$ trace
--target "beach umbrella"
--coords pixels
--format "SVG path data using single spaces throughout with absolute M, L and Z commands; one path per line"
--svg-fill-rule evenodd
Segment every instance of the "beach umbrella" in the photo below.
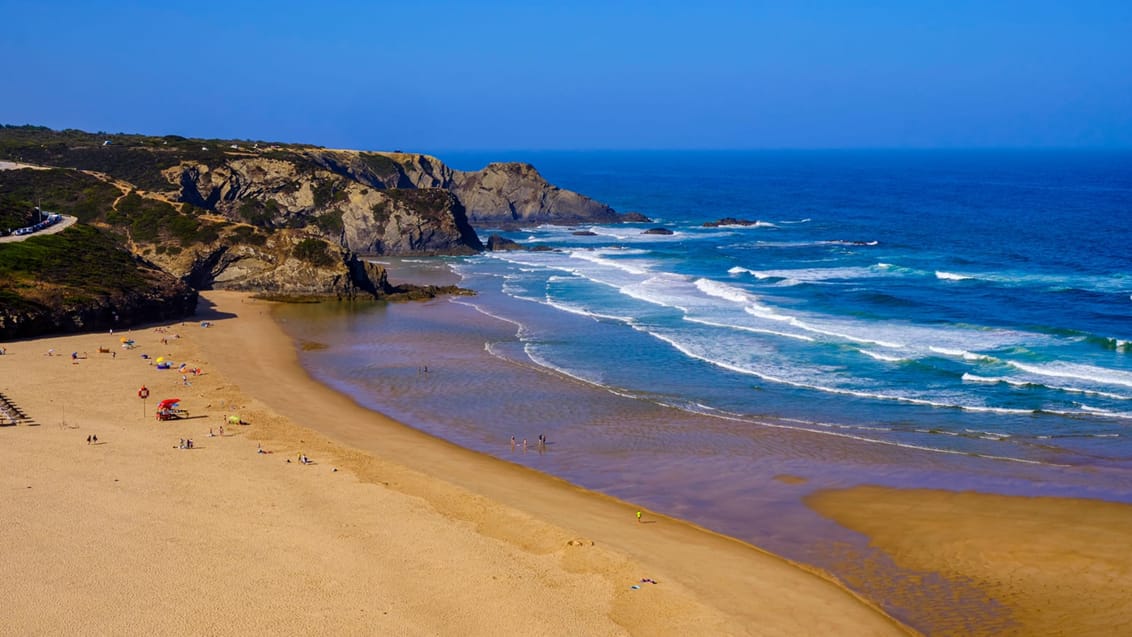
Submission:
M 165 361 L 164 357 L 158 357 L 156 360 L 157 363 L 162 363 Z
M 126 343 L 128 339 L 124 336 L 120 338 L 120 342 L 122 343 Z

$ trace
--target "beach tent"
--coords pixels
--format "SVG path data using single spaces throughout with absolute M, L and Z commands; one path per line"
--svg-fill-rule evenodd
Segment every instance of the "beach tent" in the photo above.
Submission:
M 187 413 L 179 408 L 179 398 L 168 398 L 159 402 L 156 412 L 156 416 L 157 420 L 171 420 L 185 417 Z

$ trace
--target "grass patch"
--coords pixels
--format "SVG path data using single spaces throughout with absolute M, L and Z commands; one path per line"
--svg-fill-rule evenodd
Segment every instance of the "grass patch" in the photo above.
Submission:
M 56 234 L 31 237 L 24 241 L 0 245 L 0 290 L 23 297 L 16 291 L 22 287 L 39 287 L 45 284 L 76 289 L 64 296 L 82 296 L 86 298 L 148 288 L 149 282 L 132 256 L 122 248 L 117 238 L 88 226 L 77 225 Z

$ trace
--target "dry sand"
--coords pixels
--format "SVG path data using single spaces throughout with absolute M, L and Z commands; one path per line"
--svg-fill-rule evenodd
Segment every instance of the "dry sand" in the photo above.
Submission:
M 840 523 L 867 536 L 873 545 L 891 556 L 902 567 L 916 571 L 940 573 L 953 579 L 971 582 L 1007 611 L 1005 620 L 996 626 L 975 630 L 959 625 L 947 634 L 1041 635 L 1088 636 L 1132 635 L 1132 554 L 1132 506 L 1093 500 L 1044 497 L 1027 498 L 965 492 L 860 487 L 819 493 L 807 499 L 811 506 Z M 946 598 L 937 600 L 942 605 L 954 602 Z
M 633 506 L 509 463 L 458 448 L 395 423 L 310 380 L 298 364 L 293 345 L 270 318 L 270 306 L 233 293 L 207 293 L 195 322 L 131 331 L 137 349 L 121 350 L 118 334 L 87 334 L 7 343 L 8 354 L 0 357 L 0 391 L 39 423 L 0 428 L 5 469 L 0 480 L 4 551 L 0 566 L 4 608 L 0 632 L 21 635 L 257 634 L 457 635 L 906 635 L 905 629 L 828 579 L 747 545 L 647 511 L 642 525 L 635 522 Z M 180 397 L 191 418 L 157 423 L 152 415 L 158 398 Z M 177 370 L 159 371 L 139 356 L 144 353 L 203 368 L 185 387 Z M 224 436 L 210 437 L 233 412 L 251 424 L 227 426 Z M 135 393 L 144 383 L 152 390 L 145 406 Z M 177 449 L 179 438 L 193 438 L 194 450 Z M 307 467 L 294 462 L 300 452 L 316 461 Z M 75 363 L 70 352 L 88 353 Z

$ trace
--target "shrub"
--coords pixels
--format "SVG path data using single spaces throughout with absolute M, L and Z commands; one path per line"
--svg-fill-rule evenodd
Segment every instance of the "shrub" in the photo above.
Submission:
M 339 234 L 344 231 L 343 214 L 338 210 L 334 210 L 315 217 L 314 222 L 317 227 L 323 232 L 327 234 Z
M 296 244 L 293 253 L 296 258 L 314 265 L 323 267 L 333 265 L 335 259 L 329 254 L 328 245 L 323 240 L 312 238 L 305 238 Z

